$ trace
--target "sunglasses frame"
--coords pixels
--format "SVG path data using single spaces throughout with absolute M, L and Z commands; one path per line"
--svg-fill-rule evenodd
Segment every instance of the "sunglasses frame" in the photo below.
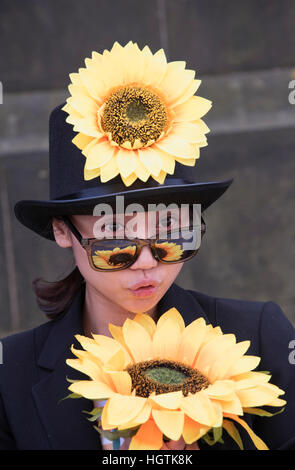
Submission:
M 62 219 L 77 239 L 81 246 L 86 250 L 90 266 L 96 271 L 107 272 L 111 272 L 123 270 L 128 268 L 135 263 L 140 255 L 141 251 L 144 246 L 150 246 L 153 257 L 159 262 L 166 264 L 174 264 L 182 262 L 186 262 L 196 255 L 200 248 L 200 247 L 193 251 L 193 253 L 187 258 L 183 260 L 171 261 L 165 261 L 158 257 L 155 248 L 155 243 L 162 238 L 147 239 L 135 238 L 129 239 L 136 244 L 136 252 L 132 261 L 123 266 L 119 268 L 114 268 L 106 269 L 100 268 L 94 265 L 91 252 L 92 250 L 92 245 L 99 239 L 95 238 L 83 238 L 81 234 L 72 222 L 68 216 L 60 216 L 56 218 Z M 206 232 L 206 225 L 202 216 L 201 217 L 201 240 Z M 193 230 L 200 227 L 199 225 L 190 225 L 186 228 Z M 128 238 L 122 238 L 122 240 L 129 240 Z

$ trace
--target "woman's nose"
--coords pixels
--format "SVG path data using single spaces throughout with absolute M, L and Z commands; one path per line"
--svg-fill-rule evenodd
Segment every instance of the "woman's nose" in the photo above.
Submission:
M 134 264 L 130 266 L 130 269 L 150 269 L 156 266 L 157 266 L 157 260 L 155 259 L 149 246 L 144 246 L 142 249 L 140 254 L 138 258 Z

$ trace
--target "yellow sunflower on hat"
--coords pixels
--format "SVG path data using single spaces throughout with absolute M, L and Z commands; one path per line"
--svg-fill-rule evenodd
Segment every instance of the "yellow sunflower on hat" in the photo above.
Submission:
M 72 141 L 82 152 L 86 159 L 84 169 L 84 179 L 89 180 L 99 176 L 102 183 L 120 175 L 125 185 L 129 186 L 138 178 L 145 182 L 150 177 L 162 184 L 167 174 L 174 174 L 175 162 L 193 167 L 200 154 L 200 148 L 207 145 L 206 133 L 210 130 L 201 118 L 211 109 L 212 101 L 199 96 L 194 96 L 202 80 L 195 80 L 195 71 L 186 69 L 184 61 L 167 62 L 163 48 L 153 54 L 147 45 L 141 51 L 137 44 L 130 41 L 125 47 L 116 42 L 110 51 L 106 50 L 101 54 L 94 51 L 91 58 L 85 58 L 85 68 L 80 68 L 78 72 L 70 74 L 71 83 L 68 88 L 71 95 L 67 100 L 63 110 L 68 113 L 67 122 L 73 125 L 77 134 Z

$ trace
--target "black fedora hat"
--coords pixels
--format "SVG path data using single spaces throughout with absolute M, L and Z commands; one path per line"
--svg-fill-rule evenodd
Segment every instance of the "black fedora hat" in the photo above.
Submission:
M 145 182 L 137 180 L 131 186 L 126 187 L 119 175 L 108 182 L 101 183 L 99 177 L 89 180 L 84 180 L 83 176 L 84 160 L 80 150 L 71 141 L 76 135 L 71 125 L 66 122 L 66 116 L 62 108 L 65 103 L 52 110 L 49 121 L 49 200 L 21 200 L 16 203 L 14 209 L 17 219 L 25 226 L 45 238 L 55 241 L 51 223 L 52 217 L 57 215 L 86 214 L 93 214 L 93 207 L 100 202 L 107 203 L 115 208 L 116 196 L 121 195 L 128 204 L 136 202 L 146 206 L 150 203 L 170 202 L 181 203 L 200 203 L 202 212 L 218 199 L 227 189 L 233 181 L 233 178 L 224 181 L 204 182 L 193 182 L 191 168 L 176 162 L 174 174 L 166 176 L 165 181 L 161 184 L 150 178 Z

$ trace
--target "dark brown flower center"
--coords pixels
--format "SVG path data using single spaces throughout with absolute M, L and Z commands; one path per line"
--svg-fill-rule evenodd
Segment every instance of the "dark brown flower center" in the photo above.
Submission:
M 159 360 L 154 360 L 144 361 L 128 366 L 126 369 L 132 380 L 132 391 L 136 389 L 136 396 L 149 397 L 153 391 L 158 394 L 181 390 L 186 397 L 190 391 L 190 393 L 195 393 L 209 386 L 209 382 L 206 377 L 202 375 L 199 371 L 189 366 L 179 362 L 168 360 Z
M 149 145 L 156 141 L 166 129 L 168 125 L 168 116 L 166 107 L 158 95 L 146 88 L 135 86 L 125 86 L 119 88 L 110 95 L 106 101 L 102 116 L 101 122 L 103 130 L 111 135 L 111 139 L 120 146 L 124 146 L 126 142 L 130 143 L 132 148 L 135 142 L 138 148 Z

